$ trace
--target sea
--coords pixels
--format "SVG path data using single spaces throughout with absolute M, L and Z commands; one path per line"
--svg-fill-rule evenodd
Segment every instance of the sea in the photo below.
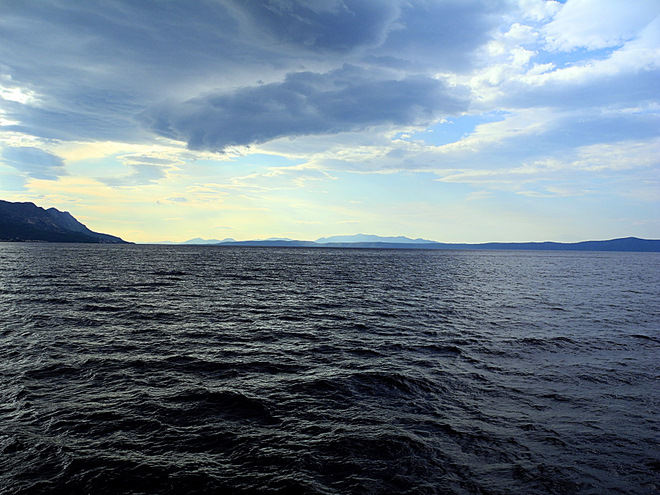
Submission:
M 188 494 L 657 494 L 660 490 L 660 253 L 517 251 L 474 251 L 17 243 L 0 243 L 0 494 Z

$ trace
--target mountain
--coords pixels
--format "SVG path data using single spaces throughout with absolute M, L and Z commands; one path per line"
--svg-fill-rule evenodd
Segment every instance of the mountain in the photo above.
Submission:
M 353 235 L 340 235 L 320 238 L 315 241 L 317 243 L 356 243 L 370 242 L 393 243 L 406 244 L 410 243 L 421 244 L 436 243 L 433 241 L 417 238 L 419 239 L 412 239 L 403 236 L 391 237 L 384 237 L 375 235 L 359 234 L 355 234 Z
M 179 245 L 206 245 L 223 243 L 232 242 L 236 241 L 232 238 L 226 238 L 222 240 L 214 239 L 203 239 L 198 237 L 181 242 L 167 241 L 151 242 L 147 244 L 156 244 Z
M 504 243 L 460 244 L 442 244 L 443 249 L 470 249 L 493 250 L 528 250 L 595 251 L 616 251 L 639 252 L 660 252 L 660 240 L 654 240 L 642 239 L 633 237 L 595 241 L 585 241 L 573 243 L 546 242 Z
M 237 241 L 223 242 L 216 245 L 223 246 L 246 246 L 269 247 L 321 247 L 325 246 L 312 241 L 296 240 L 281 238 L 270 238 L 272 239 L 258 240 Z
M 223 240 L 211 239 L 204 239 L 197 237 L 199 238 L 190 239 L 181 243 L 184 244 L 202 245 L 211 244 L 216 244 L 224 242 L 232 242 L 235 240 L 231 238 L 227 238 Z
M 361 234 L 353 236 L 338 236 L 321 238 L 316 241 L 307 241 L 280 239 L 224 242 L 220 243 L 221 246 L 247 246 L 280 247 L 353 248 L 402 249 L 464 250 L 550 250 L 573 251 L 616 251 L 639 252 L 660 252 L 660 240 L 649 240 L 632 237 L 599 241 L 586 241 L 574 243 L 542 242 L 510 243 L 483 243 L 479 244 L 443 243 L 398 237 L 365 236 Z M 349 239 L 349 241 L 341 241 L 327 242 L 328 239 Z M 359 240 L 365 238 L 376 239 L 371 241 Z
M 11 202 L 0 200 L 0 241 L 35 241 L 89 243 L 117 244 L 128 243 L 118 237 L 92 231 L 73 217 L 70 213 L 60 211 L 54 208 L 45 209 L 28 202 Z

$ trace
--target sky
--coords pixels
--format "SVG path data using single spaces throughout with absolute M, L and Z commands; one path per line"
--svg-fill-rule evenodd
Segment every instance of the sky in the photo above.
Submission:
M 654 0 L 239 0 L 5 0 L 0 3 L 0 198 L 68 211 L 92 229 L 136 242 L 182 241 L 196 237 L 240 240 L 278 237 L 311 240 L 324 236 L 359 233 L 429 239 L 442 242 L 573 241 L 627 237 L 660 238 L 660 2 Z

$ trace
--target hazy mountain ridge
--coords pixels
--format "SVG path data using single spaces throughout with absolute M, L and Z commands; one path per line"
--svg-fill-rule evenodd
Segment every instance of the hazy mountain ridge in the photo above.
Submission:
M 408 244 L 414 243 L 415 244 L 419 244 L 438 243 L 434 241 L 419 238 L 413 239 L 403 236 L 389 237 L 367 234 L 355 234 L 353 235 L 339 235 L 319 238 L 314 242 L 323 244 L 328 243 L 346 243 L 348 242 L 353 243 L 358 242 L 362 243 L 367 242 L 395 243 Z
M 318 247 L 341 248 L 369 248 L 392 249 L 438 249 L 473 250 L 547 250 L 580 251 L 618 251 L 641 252 L 660 252 L 660 240 L 651 240 L 629 237 L 616 239 L 595 241 L 585 241 L 573 243 L 545 242 L 518 242 L 504 243 L 500 242 L 473 244 L 463 243 L 442 243 L 434 241 L 413 240 L 408 238 L 406 242 L 373 241 L 369 242 L 328 242 L 289 240 L 258 240 L 227 242 L 220 243 L 219 246 L 251 246 L 274 247 Z M 385 239 L 399 239 L 396 237 L 387 237 L 369 236 L 370 238 Z M 354 237 L 352 236 L 337 236 L 341 237 Z
M 570 251 L 617 251 L 640 252 L 660 252 L 660 240 L 653 240 L 630 237 L 606 240 L 586 241 L 567 243 L 549 241 L 541 242 L 498 242 L 476 243 L 444 243 L 419 238 L 413 239 L 402 236 L 382 236 L 367 234 L 356 234 L 352 235 L 341 235 L 319 238 L 315 241 L 298 240 L 286 238 L 255 239 L 242 241 L 236 241 L 230 238 L 220 241 L 213 239 L 207 239 L 196 238 L 181 242 L 162 241 L 154 244 L 189 245 L 247 246 L 264 247 L 359 248 L 398 249 L 491 250 L 547 250 Z
M 73 217 L 69 212 L 63 212 L 54 208 L 45 209 L 30 202 L 11 202 L 0 200 L 0 241 L 31 241 L 119 244 L 128 242 L 118 237 L 107 234 L 92 231 Z
M 367 234 L 353 234 L 351 235 L 339 235 L 327 237 L 322 237 L 313 241 L 298 240 L 289 238 L 273 237 L 265 239 L 254 239 L 243 241 L 237 241 L 232 238 L 227 238 L 223 240 L 195 238 L 181 242 L 165 241 L 157 242 L 153 244 L 213 244 L 234 243 L 256 245 L 261 245 L 275 243 L 279 243 L 315 246 L 319 244 L 349 244 L 370 243 L 426 244 L 430 243 L 435 244 L 438 242 L 419 238 L 413 239 L 402 236 L 390 237 Z
M 168 241 L 162 241 L 151 243 L 150 244 L 182 245 L 204 245 L 217 244 L 225 242 L 235 242 L 234 238 L 226 238 L 222 240 L 216 239 L 205 239 L 199 237 L 191 239 L 182 242 Z

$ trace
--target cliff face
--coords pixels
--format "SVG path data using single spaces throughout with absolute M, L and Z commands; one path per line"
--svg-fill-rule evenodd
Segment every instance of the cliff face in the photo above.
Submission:
M 118 237 L 106 234 L 94 232 L 78 221 L 69 212 L 62 212 L 54 208 L 45 209 L 28 202 L 16 203 L 0 200 L 0 241 L 35 241 L 58 242 L 107 243 L 118 244 L 127 242 Z

